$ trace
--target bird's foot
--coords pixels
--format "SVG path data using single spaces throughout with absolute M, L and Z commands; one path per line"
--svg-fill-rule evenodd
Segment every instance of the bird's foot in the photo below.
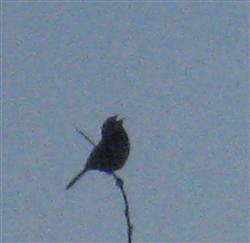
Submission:
M 124 183 L 122 179 L 118 177 L 116 179 L 116 185 L 119 187 L 123 187 Z

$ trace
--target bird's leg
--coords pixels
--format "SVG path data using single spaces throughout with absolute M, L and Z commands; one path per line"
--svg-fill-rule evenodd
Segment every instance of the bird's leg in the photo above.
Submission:
M 77 132 L 85 138 L 89 143 L 95 147 L 96 145 L 83 131 L 77 128 L 76 127 L 76 132 Z
M 121 188 L 121 186 L 122 188 L 124 183 L 122 179 L 115 174 L 116 173 L 112 171 L 111 174 L 115 179 L 116 181 L 116 185 Z

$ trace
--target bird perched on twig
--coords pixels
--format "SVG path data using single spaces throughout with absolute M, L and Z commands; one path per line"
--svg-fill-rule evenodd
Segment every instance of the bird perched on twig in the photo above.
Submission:
M 123 119 L 117 119 L 118 115 L 108 117 L 104 123 L 103 123 L 101 131 L 102 137 L 101 141 L 95 146 L 93 150 L 90 154 L 88 159 L 84 167 L 69 183 L 66 187 L 67 190 L 75 184 L 77 180 L 89 170 L 97 170 L 105 172 L 110 173 L 123 167 L 128 157 L 130 148 L 130 144 L 128 136 L 123 126 Z M 77 131 L 79 132 L 86 138 L 82 131 Z M 94 146 L 95 144 L 91 140 L 87 138 Z

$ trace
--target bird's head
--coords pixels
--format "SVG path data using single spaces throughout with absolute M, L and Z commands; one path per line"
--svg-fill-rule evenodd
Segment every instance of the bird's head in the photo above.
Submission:
M 124 118 L 118 119 L 117 120 L 118 116 L 117 114 L 106 119 L 107 120 L 103 123 L 101 133 L 102 131 L 102 137 L 104 137 L 109 136 L 117 132 L 119 132 L 123 130 L 123 122 Z

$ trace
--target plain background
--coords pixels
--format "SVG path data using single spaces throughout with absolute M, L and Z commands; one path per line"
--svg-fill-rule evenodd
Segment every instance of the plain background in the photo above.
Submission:
M 102 173 L 88 172 L 70 191 L 65 191 L 65 185 L 83 166 L 92 148 L 82 137 L 75 133 L 75 127 L 82 128 L 97 142 L 100 138 L 100 127 L 106 118 L 117 113 L 126 118 L 125 122 L 132 144 L 131 154 L 125 167 L 118 173 L 124 180 L 129 199 L 134 230 L 133 238 L 135 242 L 232 242 L 249 241 L 249 143 L 248 139 L 249 107 L 248 59 L 249 55 L 249 3 L 245 1 L 212 1 L 208 2 L 188 1 L 144 2 L 67 1 L 2 1 L 2 50 L 3 60 L 2 71 L 3 124 L 2 179 L 2 241 L 8 242 L 126 242 L 126 230 L 122 198 L 111 177 Z

